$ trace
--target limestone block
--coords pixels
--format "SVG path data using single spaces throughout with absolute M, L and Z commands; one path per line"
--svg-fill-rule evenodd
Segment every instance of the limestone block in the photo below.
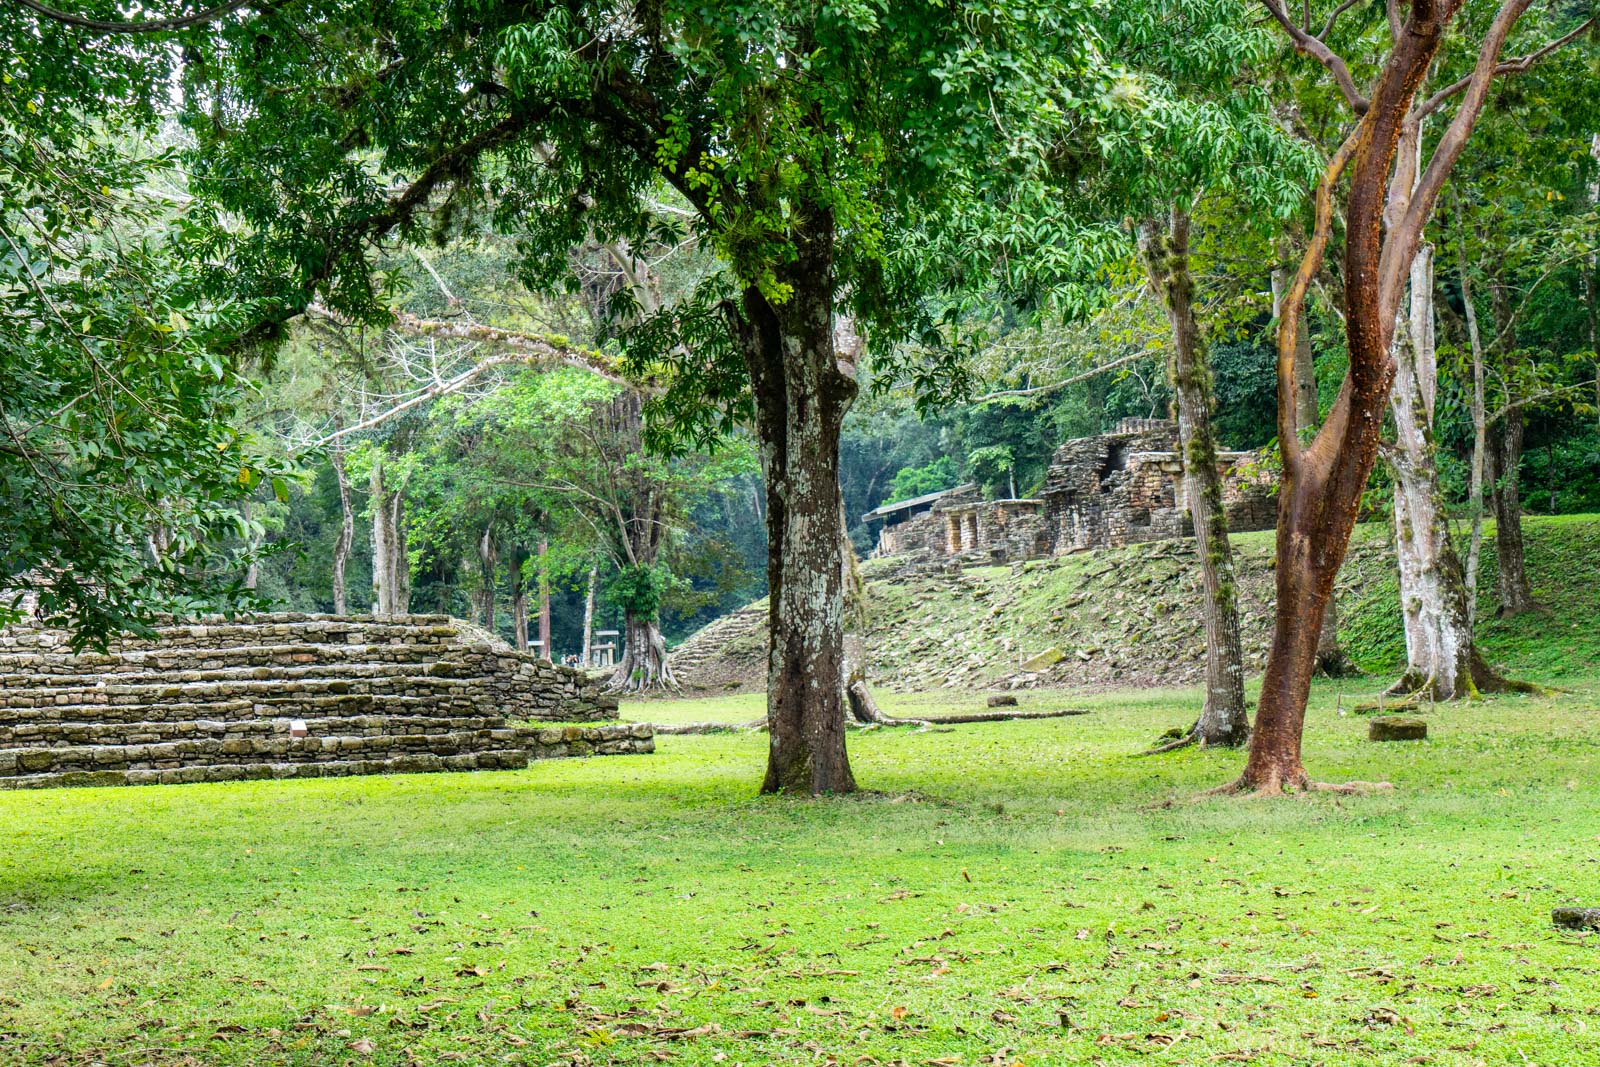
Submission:
M 1426 739 L 1428 731 L 1427 722 L 1421 719 L 1388 716 L 1374 719 L 1369 723 L 1369 740 L 1379 742 L 1419 740 Z
M 1065 658 L 1065 654 L 1057 647 L 1052 646 L 1027 659 L 1021 666 L 1021 671 L 1032 672 L 1042 670 L 1059 662 Z

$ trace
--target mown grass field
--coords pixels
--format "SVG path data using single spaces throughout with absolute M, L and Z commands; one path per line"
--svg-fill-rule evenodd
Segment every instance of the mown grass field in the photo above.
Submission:
M 1333 688 L 1318 688 L 1308 732 L 1308 764 L 1325 779 L 1389 779 L 1395 791 L 1359 798 L 1316 796 L 1273 801 L 1199 798 L 1238 770 L 1238 754 L 1188 751 L 1152 760 L 1132 757 L 1158 730 L 1188 717 L 1197 695 L 1173 691 L 1072 698 L 1029 693 L 1024 705 L 1082 703 L 1094 713 L 1074 718 L 852 735 L 852 757 L 866 796 L 808 801 L 756 797 L 764 736 L 663 737 L 657 755 L 549 762 L 523 772 L 0 794 L 0 1062 L 7 1064 L 1017 1064 L 1587 1064 L 1600 1062 L 1600 938 L 1552 930 L 1552 905 L 1600 901 L 1600 676 L 1590 671 L 1557 699 L 1516 697 L 1434 712 L 1430 741 L 1372 746 Z M 640 706 L 651 718 L 726 719 L 754 715 L 759 701 L 737 698 Z M 972 704 L 977 697 L 890 698 L 894 713 Z

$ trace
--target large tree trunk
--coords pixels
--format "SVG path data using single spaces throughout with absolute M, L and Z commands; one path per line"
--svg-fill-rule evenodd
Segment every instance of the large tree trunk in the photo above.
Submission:
M 1184 494 L 1193 522 L 1203 584 L 1202 610 L 1207 640 L 1206 695 L 1201 713 L 1187 736 L 1201 745 L 1239 746 L 1248 739 L 1249 725 L 1245 708 L 1244 677 L 1233 555 L 1229 539 L 1215 437 L 1211 427 L 1212 379 L 1205 346 L 1193 309 L 1194 283 L 1189 263 L 1189 217 L 1175 205 L 1166 226 L 1151 219 L 1141 227 L 1140 246 L 1150 283 L 1163 300 L 1174 335 L 1170 373 L 1175 392 L 1184 483 Z
M 1473 696 L 1476 653 L 1462 571 L 1450 537 L 1437 467 L 1433 426 L 1437 379 L 1434 315 L 1433 259 L 1431 246 L 1421 245 L 1411 265 L 1409 315 L 1396 325 L 1394 339 L 1395 376 L 1388 399 L 1396 438 L 1386 452 L 1394 477 L 1394 527 L 1401 605 L 1407 648 L 1407 670 L 1393 690 L 1444 701 Z
M 614 691 L 625 692 L 641 692 L 654 689 L 675 688 L 676 682 L 667 664 L 666 646 L 657 618 L 630 614 L 624 614 L 624 650 L 607 687 Z
M 406 544 L 403 485 L 392 485 L 387 477 L 384 452 L 380 449 L 374 455 L 369 482 L 369 505 L 372 515 L 374 614 L 408 614 L 410 591 L 409 561 Z
M 1493 501 L 1496 524 L 1496 542 L 1499 604 L 1497 615 L 1511 617 L 1538 609 L 1526 574 L 1524 544 L 1522 535 L 1519 475 L 1524 433 L 1524 421 L 1521 408 L 1513 403 L 1496 425 L 1491 450 L 1494 484 Z
M 349 478 L 345 463 L 345 453 L 341 444 L 336 444 L 332 452 L 331 459 L 339 494 L 341 510 L 341 527 L 334 546 L 332 570 L 332 589 L 334 614 L 343 616 L 348 613 L 346 578 L 346 569 L 354 537 L 354 516 Z
M 1402 211 L 1389 213 L 1391 186 L 1403 134 L 1416 132 L 1412 106 L 1458 6 L 1412 0 L 1401 19 L 1401 5 L 1393 5 L 1391 48 L 1368 98 L 1356 101 L 1359 123 L 1327 166 L 1317 191 L 1315 233 L 1286 299 L 1278 336 L 1279 437 L 1283 460 L 1277 535 L 1277 602 L 1274 628 L 1247 766 L 1231 789 L 1270 793 L 1313 786 L 1300 756 L 1303 728 L 1320 627 L 1360 509 L 1361 498 L 1377 456 L 1383 413 L 1395 369 L 1391 346 L 1409 269 L 1422 242 L 1422 231 L 1484 105 L 1504 44 L 1531 0 L 1505 0 L 1481 36 L 1477 61 L 1454 115 L 1416 181 L 1394 183 L 1406 196 Z M 1292 388 L 1297 330 L 1306 291 L 1319 268 L 1332 222 L 1332 193 L 1347 166 L 1351 171 L 1345 204 L 1344 293 L 1348 368 L 1340 393 L 1321 430 L 1308 446 L 1298 442 Z M 1324 62 L 1351 100 L 1357 98 L 1346 67 L 1324 47 Z M 1272 14 L 1293 33 L 1295 24 L 1275 5 Z
M 1383 275 L 1385 253 L 1411 254 L 1385 245 L 1420 240 L 1420 227 L 1386 231 L 1382 225 L 1389 183 L 1408 110 L 1444 34 L 1444 23 L 1414 6 L 1386 61 L 1357 129 L 1335 154 L 1318 186 L 1315 233 L 1284 303 L 1278 332 L 1279 438 L 1283 460 L 1276 542 L 1276 604 L 1273 635 L 1266 663 L 1248 761 L 1240 779 L 1229 788 L 1270 794 L 1313 786 L 1302 762 L 1302 734 L 1322 621 L 1360 509 L 1361 498 L 1377 457 L 1382 415 L 1393 371 L 1390 348 L 1398 297 Z M 1333 193 L 1342 171 L 1353 162 L 1345 213 L 1345 324 L 1349 365 L 1342 388 L 1320 431 L 1308 446 L 1299 443 L 1293 391 L 1295 355 L 1305 292 L 1319 268 L 1331 225 Z
M 833 337 L 832 226 L 824 208 L 806 205 L 811 230 L 798 236 L 796 261 L 780 272 L 792 295 L 778 304 L 752 286 L 744 291 L 740 310 L 730 313 L 749 372 L 756 405 L 756 426 L 767 497 L 770 656 L 768 682 L 769 759 L 762 791 L 804 794 L 845 793 L 856 789 L 845 746 L 846 683 L 842 625 L 844 568 L 841 554 L 839 444 L 842 421 L 856 393 L 853 364 L 838 359 Z

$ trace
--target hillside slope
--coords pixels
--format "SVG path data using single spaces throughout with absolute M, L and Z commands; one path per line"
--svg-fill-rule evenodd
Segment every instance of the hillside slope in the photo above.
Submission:
M 1199 573 L 1189 544 L 1160 542 L 1001 567 L 972 568 L 958 575 L 892 577 L 890 561 L 870 561 L 863 566 L 869 580 L 868 675 L 874 685 L 899 690 L 1053 687 L 1098 689 L 1191 684 L 1203 676 L 1204 639 L 1198 606 Z M 1535 680 L 1556 681 L 1583 663 L 1600 662 L 1600 584 L 1593 580 L 1600 557 L 1600 515 L 1525 519 L 1529 575 L 1548 613 L 1507 620 L 1493 618 L 1495 578 L 1492 532 L 1486 539 L 1480 603 L 1480 633 L 1490 659 Z M 1359 527 L 1338 583 L 1341 641 L 1360 668 L 1379 675 L 1393 671 L 1403 660 L 1404 648 L 1389 531 L 1380 523 Z M 704 628 L 673 652 L 674 669 L 686 693 L 761 689 L 765 682 L 764 600 Z M 1271 628 L 1273 533 L 1236 535 L 1243 644 L 1249 671 L 1260 670 Z M 1023 669 L 1027 660 L 1054 648 L 1063 658 L 1038 670 Z

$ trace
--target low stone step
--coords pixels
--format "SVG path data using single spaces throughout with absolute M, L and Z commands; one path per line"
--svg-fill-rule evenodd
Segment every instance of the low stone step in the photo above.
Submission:
M 9 765 L 14 769 L 0 778 L 0 789 L 217 782 L 268 779 L 330 777 L 363 774 L 408 773 L 522 768 L 535 759 L 622 754 L 642 754 L 654 751 L 653 731 L 648 724 L 609 723 L 596 726 L 557 726 L 490 731 L 491 735 L 512 735 L 513 741 L 503 747 L 447 754 L 429 751 L 411 751 L 382 757 L 334 758 L 312 761 L 296 761 L 236 757 L 195 765 L 136 767 L 97 765 L 88 769 L 66 769 L 53 765 L 49 770 L 30 770 L 12 761 L 17 752 L 0 752 L 0 773 Z M 80 750 L 24 750 L 32 754 Z
M 0 728 L 0 746 L 12 748 L 49 748 L 144 745 L 198 739 L 216 740 L 289 738 L 291 723 L 297 721 L 305 724 L 306 736 L 313 738 L 428 734 L 503 729 L 506 723 L 500 718 L 470 717 L 443 717 L 423 715 L 358 715 L 327 718 L 292 719 L 280 717 L 226 721 L 207 719 L 122 723 L 90 722 L 63 722 Z
M 332 718 L 373 714 L 437 716 L 483 715 L 479 701 L 433 696 L 375 695 L 368 693 L 309 695 L 289 693 L 266 698 L 206 701 L 162 701 L 153 703 L 52 705 L 33 708 L 0 709 L 0 729 L 55 723 L 162 723 L 205 720 L 229 722 L 250 721 L 262 718 Z
M 132 636 L 114 639 L 107 646 L 112 653 L 193 647 L 220 649 L 238 644 L 253 645 L 278 641 L 303 643 L 358 644 L 446 644 L 464 640 L 472 644 L 477 638 L 468 633 L 477 629 L 445 615 L 395 616 L 341 616 L 294 613 L 275 613 L 268 615 L 230 620 L 214 618 L 194 622 L 157 626 L 155 642 Z M 17 626 L 0 633 L 0 655 L 12 650 L 67 650 L 66 636 L 60 631 L 32 626 Z
M 381 774 L 520 769 L 528 766 L 529 754 L 518 749 L 442 756 L 421 753 L 377 760 L 334 760 L 317 763 L 225 763 L 154 770 L 110 770 L 53 772 L 0 779 L 0 789 L 178 784 L 256 780 L 321 778 Z
M 344 694 L 402 695 L 444 698 L 453 694 L 473 691 L 476 679 L 402 671 L 377 671 L 328 676 L 309 673 L 284 678 L 268 673 L 260 677 L 232 675 L 216 679 L 156 680 L 135 683 L 113 682 L 98 685 L 7 690 L 0 693 L 0 722 L 26 721 L 29 715 L 11 713 L 32 712 L 54 705 L 139 705 L 169 702 L 200 703 L 210 701 L 250 700 L 268 704 L 292 701 L 301 697 Z
M 70 685 L 89 676 L 110 677 L 157 673 L 259 668 L 288 668 L 318 664 L 359 663 L 396 663 L 427 664 L 447 657 L 453 646 L 446 644 L 291 644 L 244 645 L 226 648 L 184 648 L 135 651 L 114 655 L 31 652 L 0 657 L 0 689 L 33 685 Z
M 365 759 L 380 760 L 421 753 L 445 756 L 517 747 L 519 730 L 505 729 L 362 737 L 274 737 L 226 739 L 200 738 L 149 744 L 72 746 L 55 748 L 19 748 L 0 752 L 0 775 L 106 770 L 156 770 L 229 763 L 291 763 Z
M 0 705 L 34 696 L 88 689 L 108 689 L 146 685 L 217 684 L 273 680 L 290 681 L 397 677 L 464 677 L 473 673 L 463 655 L 431 655 L 417 662 L 396 662 L 360 659 L 306 660 L 292 664 L 201 667 L 171 669 L 153 665 L 108 673 L 80 672 L 77 676 L 56 674 L 0 673 Z

